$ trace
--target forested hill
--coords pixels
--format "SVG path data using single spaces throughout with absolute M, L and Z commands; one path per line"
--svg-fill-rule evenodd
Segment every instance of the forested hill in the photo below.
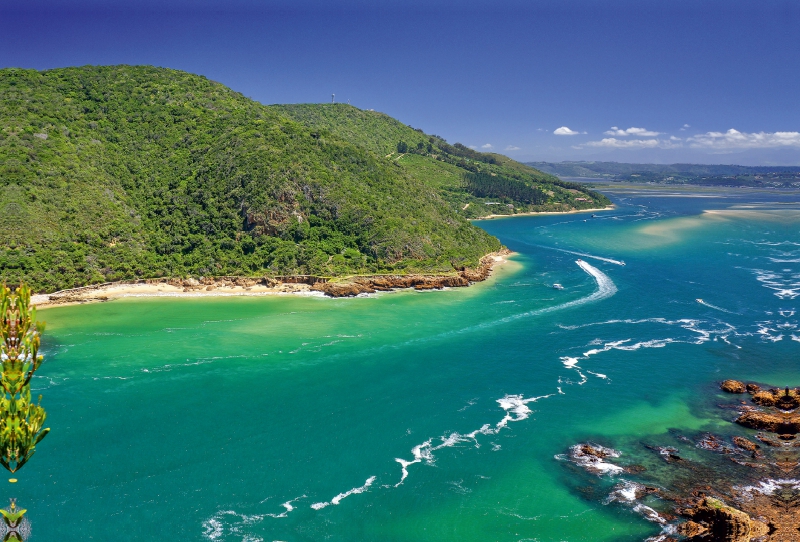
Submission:
M 317 274 L 328 275 L 406 271 L 439 272 L 477 263 L 481 255 L 501 247 L 499 241 L 468 222 L 459 206 L 441 196 L 446 190 L 433 179 L 331 129 L 294 121 L 278 108 L 264 106 L 206 78 L 178 71 L 151 67 L 112 66 L 43 70 L 0 69 L 0 254 L 0 280 L 13 283 L 25 279 L 41 292 L 113 280 L 164 276 Z M 460 173 L 489 176 L 441 161 L 455 171 L 461 185 L 482 185 L 480 177 L 470 180 Z
M 439 136 L 426 134 L 380 112 L 363 110 L 344 104 L 294 104 L 270 106 L 312 129 L 335 135 L 355 144 L 369 149 L 381 157 L 394 162 L 409 174 L 440 191 L 441 195 L 453 208 L 466 217 L 475 218 L 491 214 L 510 214 L 533 211 L 562 211 L 606 206 L 611 202 L 602 195 L 591 191 L 579 184 L 561 181 L 558 177 L 543 172 L 499 154 L 478 152 L 459 143 L 450 144 Z

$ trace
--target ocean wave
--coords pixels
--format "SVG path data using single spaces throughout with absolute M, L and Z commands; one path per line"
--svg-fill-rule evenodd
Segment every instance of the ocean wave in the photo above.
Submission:
M 618 450 L 607 448 L 597 444 L 591 443 L 582 443 L 571 446 L 569 450 L 569 454 L 560 454 L 555 456 L 555 459 L 562 461 L 569 461 L 589 472 L 598 475 L 615 475 L 624 472 L 623 468 L 604 459 L 609 458 L 618 458 L 622 455 Z
M 780 271 L 760 269 L 747 269 L 754 274 L 757 281 L 767 288 L 774 291 L 774 295 L 781 299 L 794 299 L 800 295 L 800 274 L 790 269 L 784 269 Z
M 771 496 L 777 491 L 783 489 L 789 489 L 793 491 L 797 491 L 800 490 L 800 480 L 794 479 L 781 479 L 777 480 L 773 479 L 761 480 L 757 485 L 734 487 L 752 499 L 753 493 L 759 493 L 763 495 Z
M 434 452 L 444 448 L 452 447 L 465 442 L 471 442 L 476 448 L 480 448 L 480 443 L 477 439 L 478 435 L 495 435 L 508 426 L 509 423 L 521 421 L 527 419 L 533 412 L 527 405 L 539 400 L 551 397 L 556 394 L 549 394 L 542 396 L 526 398 L 521 395 L 507 395 L 496 401 L 505 412 L 504 417 L 493 426 L 489 424 L 485 424 L 478 429 L 466 434 L 454 432 L 438 437 L 438 444 L 433 443 L 433 438 L 413 447 L 411 451 L 413 459 L 409 460 L 398 458 L 394 460 L 401 465 L 401 477 L 399 481 L 394 487 L 401 486 L 409 475 L 408 467 L 418 463 L 434 464 L 435 459 Z
M 318 502 L 311 505 L 311 508 L 315 510 L 320 510 L 329 506 L 334 505 L 334 506 L 339 505 L 342 500 L 352 495 L 363 493 L 369 489 L 376 479 L 376 476 L 370 476 L 363 485 L 338 494 L 328 502 Z

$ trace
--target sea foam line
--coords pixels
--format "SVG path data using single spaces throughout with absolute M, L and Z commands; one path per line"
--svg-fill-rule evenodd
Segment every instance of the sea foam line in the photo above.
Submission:
M 489 424 L 485 424 L 480 428 L 469 433 L 463 434 L 454 432 L 439 438 L 441 443 L 434 445 L 432 438 L 412 448 L 412 461 L 399 458 L 394 459 L 401 465 L 401 480 L 393 487 L 398 487 L 405 481 L 409 474 L 408 467 L 424 461 L 430 465 L 435 461 L 434 452 L 443 448 L 452 447 L 460 443 L 469 441 L 473 442 L 475 447 L 479 449 L 480 445 L 477 439 L 477 435 L 496 435 L 511 422 L 517 422 L 527 419 L 533 412 L 528 406 L 528 404 L 556 395 L 556 393 L 535 397 L 525 398 L 521 395 L 507 395 L 496 401 L 505 412 L 504 417 L 493 426 Z
M 367 491 L 377 478 L 374 476 L 370 476 L 362 486 L 354 488 L 342 493 L 340 493 L 328 502 L 318 502 L 311 505 L 311 508 L 315 510 L 319 510 L 331 505 L 338 505 L 343 499 L 355 494 L 359 494 Z

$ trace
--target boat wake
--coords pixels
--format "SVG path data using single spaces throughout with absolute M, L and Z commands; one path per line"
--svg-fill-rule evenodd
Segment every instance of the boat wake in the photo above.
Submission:
M 479 325 L 476 328 L 488 327 L 513 321 L 522 318 L 536 316 L 553 312 L 602 300 L 611 297 L 618 291 L 616 286 L 612 280 L 601 271 L 586 262 L 578 259 L 575 263 L 588 274 L 594 278 L 597 284 L 597 290 L 588 296 L 561 304 L 509 316 L 496 321 Z
M 627 265 L 623 261 L 594 255 L 591 254 L 574 251 L 554 247 L 550 247 L 542 245 L 535 245 L 536 247 L 557 251 L 574 255 L 588 258 L 606 262 L 621 266 Z
M 716 306 L 698 298 L 697 300 L 696 298 L 697 303 L 713 309 L 716 310 L 730 314 L 740 314 L 717 306 Z

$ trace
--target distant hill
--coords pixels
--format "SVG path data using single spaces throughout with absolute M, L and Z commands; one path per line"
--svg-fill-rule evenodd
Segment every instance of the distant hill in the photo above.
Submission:
M 607 198 L 578 184 L 561 181 L 558 177 L 548 174 L 499 154 L 478 152 L 459 143 L 451 145 L 439 136 L 426 134 L 382 113 L 362 110 L 345 104 L 294 104 L 269 106 L 312 129 L 328 133 L 370 150 L 380 157 L 391 161 L 415 178 L 436 189 L 444 200 L 451 204 L 452 209 L 469 218 L 476 218 L 492 214 L 510 214 L 533 211 L 564 211 L 574 209 L 601 207 L 611 203 Z
M 704 185 L 800 188 L 800 166 L 758 166 L 679 164 L 664 165 L 658 164 L 640 164 L 609 162 L 586 162 L 579 161 L 558 163 L 532 162 L 527 164 L 545 172 L 565 178 L 602 178 L 615 181 L 644 182 L 651 182 L 673 184 L 695 184 Z
M 505 206 L 511 195 L 529 199 L 549 185 L 556 188 L 541 201 L 520 204 L 521 208 L 585 204 L 556 180 L 500 156 L 489 160 L 479 153 L 450 146 L 437 137 L 436 148 L 441 161 L 419 153 L 418 143 L 431 138 L 383 115 L 342 106 L 304 106 L 311 116 L 317 108 L 319 121 L 299 118 L 303 106 L 267 107 L 204 77 L 167 69 L 137 66 L 67 68 L 44 71 L 0 69 L 0 252 L 0 280 L 13 283 L 25 279 L 41 292 L 114 280 L 165 276 L 318 274 L 325 275 L 414 271 L 439 272 L 477 264 L 480 256 L 501 247 L 497 239 L 469 223 L 460 202 L 484 201 L 469 191 L 495 197 Z M 400 158 L 383 150 L 387 144 L 397 152 L 398 138 L 415 151 Z M 344 132 L 343 113 L 357 117 L 355 133 Z M 378 119 L 374 126 L 363 126 L 360 119 Z M 532 180 L 537 174 L 543 181 L 534 187 Z

